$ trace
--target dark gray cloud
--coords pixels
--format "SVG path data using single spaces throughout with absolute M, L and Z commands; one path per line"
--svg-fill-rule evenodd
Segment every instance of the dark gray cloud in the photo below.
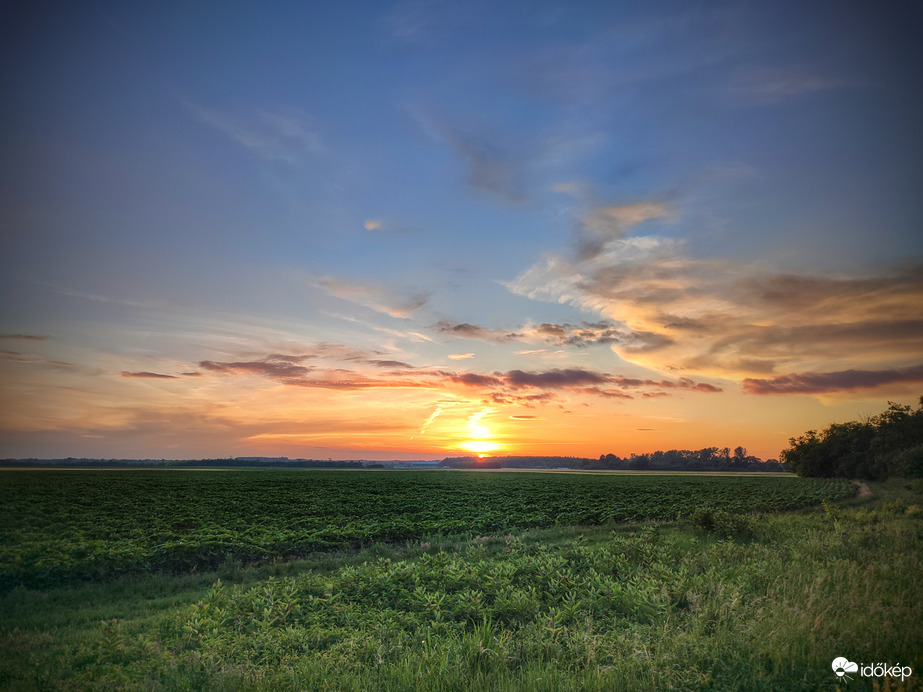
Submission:
M 225 374 L 248 375 L 260 375 L 288 383 L 297 383 L 302 381 L 313 369 L 298 365 L 290 360 L 286 360 L 279 356 L 271 356 L 260 360 L 247 361 L 223 362 L 204 360 L 199 363 L 199 367 L 205 370 Z
M 553 390 L 564 390 L 607 397 L 631 398 L 626 394 L 620 394 L 614 388 L 633 390 L 680 389 L 704 392 L 720 391 L 718 387 L 686 378 L 657 380 L 632 378 L 579 368 L 558 368 L 542 371 L 515 370 L 488 373 L 460 372 L 413 366 L 401 361 L 362 358 L 357 361 L 363 365 L 371 365 L 384 371 L 374 375 L 350 369 L 300 365 L 307 356 L 274 354 L 260 359 L 232 361 L 203 360 L 198 364 L 202 370 L 223 375 L 256 375 L 294 386 L 352 390 L 371 388 L 406 388 L 435 389 L 457 385 L 484 391 L 493 403 L 515 403 L 526 405 L 551 400 Z M 157 373 L 141 373 L 130 376 L 158 377 Z M 524 394 L 521 390 L 547 390 L 537 394 Z
M 401 361 L 393 360 L 367 360 L 368 363 L 382 368 L 405 369 L 415 369 L 415 366 L 409 364 Z
M 15 334 L 0 334 L 0 339 L 26 340 L 33 341 L 46 341 L 49 337 L 40 335 L 22 334 L 17 333 Z
M 519 339 L 522 335 L 514 332 L 507 332 L 491 329 L 468 323 L 458 323 L 454 324 L 450 322 L 440 321 L 436 326 L 437 330 L 441 333 L 459 337 L 483 340 L 496 343 L 500 343 L 512 341 Z
M 606 385 L 626 389 L 679 389 L 710 393 L 723 391 L 718 387 L 704 382 L 697 382 L 689 378 L 682 377 L 676 380 L 659 380 L 632 378 L 578 368 L 567 368 L 542 371 L 534 371 L 512 370 L 505 373 L 497 372 L 492 374 L 468 373 L 457 374 L 442 372 L 438 373 L 454 382 L 475 387 L 503 389 L 507 388 L 514 391 L 503 393 L 514 395 L 516 391 L 525 388 L 552 390 L 567 390 L 613 398 L 632 398 L 631 395 L 619 390 L 601 387 Z
M 859 370 L 853 369 L 835 372 L 820 373 L 808 372 L 785 375 L 770 379 L 761 379 L 747 378 L 743 380 L 743 388 L 746 393 L 763 395 L 780 394 L 810 394 L 827 393 L 860 389 L 868 389 L 891 384 L 905 384 L 923 382 L 923 364 L 904 368 L 881 370 Z
M 567 369 L 555 369 L 543 372 L 527 372 L 520 370 L 510 370 L 504 377 L 505 383 L 514 388 L 529 387 L 553 389 L 571 387 L 582 385 L 605 383 L 609 380 L 607 375 L 577 368 L 569 368 Z
M 126 371 L 121 372 L 122 377 L 130 378 L 153 379 L 178 379 L 178 377 L 174 375 L 165 374 L 146 371 L 138 371 L 134 372 Z

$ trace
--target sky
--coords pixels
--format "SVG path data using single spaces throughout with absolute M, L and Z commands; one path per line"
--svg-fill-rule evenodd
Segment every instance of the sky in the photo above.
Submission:
M 776 458 L 793 435 L 881 412 L 890 400 L 913 405 L 923 392 L 923 65 L 918 45 L 923 18 L 918 4 L 897 2 L 458 2 L 60 2 L 8 0 L 0 5 L 0 219 L 0 457 L 180 458 L 262 456 L 349 459 L 439 458 L 463 454 L 589 456 L 741 445 L 760 458 Z

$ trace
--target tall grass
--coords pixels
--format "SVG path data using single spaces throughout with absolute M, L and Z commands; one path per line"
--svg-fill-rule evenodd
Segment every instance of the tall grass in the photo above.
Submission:
M 249 568 L 230 563 L 218 574 L 149 577 L 41 591 L 18 588 L 2 597 L 0 688 L 19 690 L 71 689 L 258 690 L 636 690 L 687 689 L 800 690 L 835 689 L 838 683 L 829 664 L 840 655 L 854 661 L 899 663 L 915 668 L 923 664 L 923 521 L 921 489 L 893 482 L 872 486 L 876 498 L 757 518 L 724 514 L 678 522 L 584 528 L 567 527 L 469 540 L 446 538 L 400 546 L 379 544 L 358 553 L 322 554 L 314 561 Z M 847 689 L 870 689 L 869 680 L 856 678 Z

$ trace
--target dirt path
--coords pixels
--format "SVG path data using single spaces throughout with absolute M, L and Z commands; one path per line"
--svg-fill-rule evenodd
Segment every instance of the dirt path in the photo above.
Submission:
M 873 497 L 873 493 L 867 484 L 863 482 L 859 481 L 853 481 L 854 485 L 858 488 L 858 497 L 864 499 Z

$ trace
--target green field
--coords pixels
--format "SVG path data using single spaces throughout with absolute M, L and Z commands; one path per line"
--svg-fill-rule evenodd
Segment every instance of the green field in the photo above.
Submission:
M 184 471 L 33 471 L 4 471 L 0 477 L 0 524 L 3 528 L 0 558 L 0 588 L 18 584 L 39 585 L 154 569 L 177 571 L 214 568 L 232 557 L 246 563 L 302 556 L 312 551 L 451 534 L 493 534 L 528 528 L 676 518 L 708 510 L 734 512 L 775 510 L 842 499 L 854 491 L 845 480 L 822 481 L 792 477 L 715 477 L 691 475 L 530 474 L 412 471 Z
M 215 473 L 159 472 L 16 471 L 2 474 L 2 553 L 5 587 L 0 596 L 0 689 L 21 690 L 481 690 L 837 689 L 830 662 L 835 658 L 916 666 L 923 664 L 923 483 L 895 481 L 871 485 L 872 497 L 855 497 L 851 483 L 786 477 L 524 473 L 245 471 Z M 841 689 L 873 689 L 868 679 L 856 679 Z M 916 671 L 901 689 L 915 689 Z

